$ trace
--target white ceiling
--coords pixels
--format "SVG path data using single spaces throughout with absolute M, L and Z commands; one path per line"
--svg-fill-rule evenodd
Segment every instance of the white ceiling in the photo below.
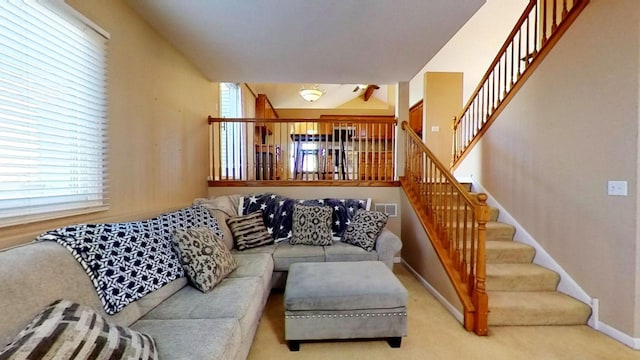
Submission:
M 130 5 L 189 59 L 212 81 L 248 82 L 253 83 L 389 84 L 401 81 L 409 81 L 483 4 L 485 0 L 228 0 L 129 0 Z

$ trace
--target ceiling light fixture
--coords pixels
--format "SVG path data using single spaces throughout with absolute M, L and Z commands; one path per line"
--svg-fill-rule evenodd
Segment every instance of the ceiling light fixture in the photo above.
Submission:
M 305 89 L 303 85 L 299 91 L 300 96 L 306 101 L 309 102 L 314 102 L 318 100 L 325 92 L 325 90 L 320 89 L 316 84 L 313 89 Z

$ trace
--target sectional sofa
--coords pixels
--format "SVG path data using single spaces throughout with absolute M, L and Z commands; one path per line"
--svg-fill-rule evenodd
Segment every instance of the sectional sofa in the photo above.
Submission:
M 45 308 L 56 300 L 64 299 L 81 304 L 93 310 L 110 322 L 151 336 L 155 341 L 159 359 L 246 359 L 271 288 L 284 286 L 288 265 L 297 262 L 380 260 L 391 268 L 395 254 L 402 248 L 399 238 L 385 228 L 378 238 L 374 250 L 369 253 L 354 246 L 338 242 L 328 246 L 290 245 L 287 241 L 244 251 L 233 249 L 232 253 L 238 264 L 237 268 L 206 294 L 189 285 L 186 277 L 180 277 L 128 304 L 114 314 L 105 313 L 104 300 L 96 293 L 95 280 L 87 276 L 87 271 L 68 249 L 53 241 L 39 241 L 0 251 L 0 344 L 0 351 L 7 344 Z M 225 224 L 226 217 L 237 215 L 239 195 L 209 199 L 199 199 L 194 207 L 207 209 L 218 222 L 224 238 L 229 244 L 233 244 Z

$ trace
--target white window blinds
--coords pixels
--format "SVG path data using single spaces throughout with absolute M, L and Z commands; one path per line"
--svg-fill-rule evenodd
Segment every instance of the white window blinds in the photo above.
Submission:
M 0 226 L 4 226 L 106 209 L 108 205 L 106 178 L 106 41 L 104 32 L 72 10 L 59 2 L 13 1 L 0 1 Z

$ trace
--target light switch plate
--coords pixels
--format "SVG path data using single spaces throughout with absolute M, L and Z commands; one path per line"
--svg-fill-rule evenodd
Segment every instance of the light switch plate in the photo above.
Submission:
M 608 181 L 607 188 L 607 194 L 611 196 L 626 196 L 628 195 L 627 188 L 627 181 Z
M 439 132 L 440 129 L 439 126 L 431 126 L 431 132 Z

